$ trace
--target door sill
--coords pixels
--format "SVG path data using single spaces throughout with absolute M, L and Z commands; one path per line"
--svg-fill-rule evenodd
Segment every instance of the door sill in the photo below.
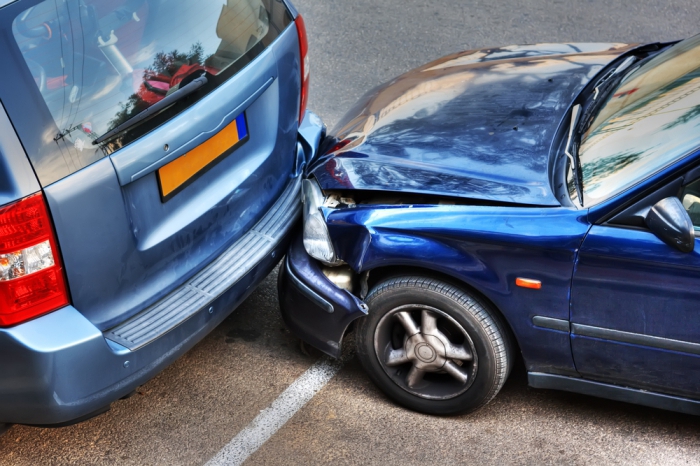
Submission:
M 693 415 L 700 415 L 700 401 L 615 385 L 607 384 L 578 378 L 552 374 L 535 372 L 528 372 L 528 382 L 531 387 L 535 388 L 560 390 L 609 399 Z

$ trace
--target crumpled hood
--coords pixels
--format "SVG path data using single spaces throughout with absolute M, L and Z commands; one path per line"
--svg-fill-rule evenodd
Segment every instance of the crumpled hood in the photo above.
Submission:
M 531 46 L 517 46 L 464 52 L 446 57 L 409 72 L 367 93 L 345 116 L 331 133 L 327 156 L 322 157 L 310 170 L 324 189 L 356 189 L 431 194 L 491 201 L 544 206 L 559 206 L 550 186 L 550 148 L 557 129 L 573 101 L 587 83 L 610 61 L 633 47 L 625 44 L 543 44 Z

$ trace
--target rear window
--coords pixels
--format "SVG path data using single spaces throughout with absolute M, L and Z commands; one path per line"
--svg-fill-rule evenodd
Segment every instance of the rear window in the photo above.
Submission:
M 55 125 L 53 139 L 61 148 L 48 158 L 46 153 L 29 156 L 41 166 L 49 167 L 49 174 L 39 173 L 43 185 L 76 171 L 131 142 L 191 105 L 241 69 L 270 44 L 292 20 L 283 2 L 275 0 L 45 0 L 21 12 L 12 22 L 12 34 L 27 67 Z M 201 76 L 207 77 L 207 85 L 143 123 L 96 145 L 97 139 Z

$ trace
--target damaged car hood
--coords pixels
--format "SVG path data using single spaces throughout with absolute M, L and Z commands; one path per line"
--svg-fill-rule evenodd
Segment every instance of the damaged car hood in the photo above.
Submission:
M 573 101 L 589 81 L 606 65 L 633 46 L 622 44 L 546 44 L 508 47 L 464 52 L 443 58 L 403 75 L 365 95 L 331 132 L 325 155 L 310 170 L 325 190 L 375 190 L 447 196 L 506 203 L 546 206 L 559 206 L 550 184 L 550 149 L 557 130 Z

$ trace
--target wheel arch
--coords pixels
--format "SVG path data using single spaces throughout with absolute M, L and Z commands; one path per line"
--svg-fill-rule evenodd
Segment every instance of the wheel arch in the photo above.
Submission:
M 460 277 L 456 277 L 441 271 L 426 267 L 398 265 L 384 265 L 366 271 L 367 289 L 370 290 L 382 282 L 395 277 L 401 276 L 416 275 L 425 276 L 443 281 L 474 295 L 491 310 L 495 313 L 497 317 L 504 325 L 504 329 L 507 333 L 510 341 L 512 343 L 511 354 L 516 357 L 522 358 L 522 354 L 517 336 L 510 321 L 496 304 L 475 286 L 466 282 Z M 348 328 L 355 326 L 356 322 Z M 346 334 L 349 330 L 350 329 L 346 329 Z

